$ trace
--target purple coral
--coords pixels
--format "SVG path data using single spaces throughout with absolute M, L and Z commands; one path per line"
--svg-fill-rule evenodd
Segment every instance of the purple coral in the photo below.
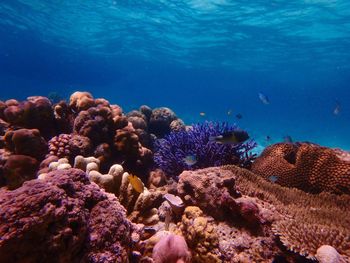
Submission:
M 248 140 L 247 142 L 236 144 L 219 144 L 209 139 L 212 137 L 218 136 L 226 132 L 230 132 L 238 129 L 238 127 L 234 125 L 230 125 L 226 122 L 222 123 L 214 122 L 206 122 L 194 125 L 191 129 L 187 131 L 172 132 L 163 139 L 156 140 L 155 145 L 155 152 L 154 156 L 155 162 L 168 176 L 177 177 L 183 170 L 192 170 L 202 168 L 232 164 L 238 165 L 242 167 L 249 167 L 255 156 L 250 152 L 257 144 L 252 140 Z M 184 159 L 190 155 L 194 155 L 196 158 L 196 162 L 192 165 L 187 165 Z

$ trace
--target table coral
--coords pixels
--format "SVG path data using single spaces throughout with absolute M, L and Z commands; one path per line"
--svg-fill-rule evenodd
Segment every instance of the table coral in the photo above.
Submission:
M 90 183 L 84 172 L 76 169 L 51 172 L 42 180 L 34 180 L 27 182 L 21 187 L 13 191 L 0 190 L 0 262 L 23 262 L 24 257 L 27 262 L 120 262 L 127 262 L 130 251 L 131 237 L 133 226 L 126 218 L 124 208 L 120 205 L 115 196 L 107 194 L 96 185 Z
M 277 179 L 276 183 L 289 187 L 295 187 L 308 192 L 317 193 L 322 191 L 326 191 L 339 194 L 345 193 L 350 194 L 350 153 L 336 149 L 333 149 L 309 143 L 280 143 L 267 147 L 264 151 L 261 156 L 256 159 L 252 166 L 252 171 L 267 179 L 274 175 Z
M 320 194 L 313 195 L 294 188 L 287 188 L 270 182 L 265 180 L 259 176 L 246 170 L 233 166 L 227 166 L 222 169 L 231 171 L 236 177 L 236 186 L 242 194 L 257 198 L 275 207 L 275 218 L 272 227 L 273 231 L 287 248 L 308 258 L 314 259 L 318 248 L 325 244 L 333 246 L 338 252 L 348 260 L 350 260 L 350 231 L 349 227 L 350 223 L 350 196 L 346 195 L 339 196 L 324 192 Z

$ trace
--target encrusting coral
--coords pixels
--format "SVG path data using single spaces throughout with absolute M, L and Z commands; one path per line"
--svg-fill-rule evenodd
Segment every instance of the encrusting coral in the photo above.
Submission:
M 333 149 L 309 143 L 279 143 L 267 147 L 261 155 L 255 161 L 252 166 L 252 171 L 257 174 L 267 179 L 275 177 L 278 184 L 289 187 L 295 187 L 311 193 L 318 193 L 324 191 L 340 194 L 345 193 L 350 194 L 350 153 L 337 149 Z
M 269 203 L 275 207 L 275 219 L 272 225 L 273 231 L 287 248 L 308 258 L 314 259 L 318 248 L 324 245 L 332 245 L 346 260 L 350 260 L 350 218 L 349 214 L 350 208 L 350 196 L 346 195 L 339 196 L 324 192 L 324 193 L 313 195 L 294 188 L 290 189 L 270 182 L 246 170 L 233 166 L 225 166 L 221 169 L 230 171 L 236 176 L 236 187 L 242 194 L 258 198 L 262 201 Z
M 42 180 L 32 180 L 24 183 L 22 187 L 12 191 L 0 190 L 0 262 L 23 262 L 24 258 L 26 262 L 104 262 L 108 263 L 127 262 L 130 252 L 131 237 L 134 228 L 131 222 L 126 219 L 125 210 L 114 195 L 107 194 L 96 185 L 90 183 L 85 173 L 76 169 L 70 169 L 51 172 Z

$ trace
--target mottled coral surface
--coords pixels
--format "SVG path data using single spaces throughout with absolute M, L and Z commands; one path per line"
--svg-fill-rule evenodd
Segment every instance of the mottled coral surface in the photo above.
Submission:
M 345 193 L 350 194 L 350 153 L 341 150 L 324 147 L 315 144 L 307 143 L 278 143 L 270 146 L 266 148 L 260 157 L 256 159 L 252 166 L 252 171 L 267 179 L 271 179 L 276 180 L 276 183 L 289 187 L 295 187 L 308 192 L 317 193 L 324 191 L 340 194 Z
M 22 187 L 12 191 L 1 190 L 0 195 L 0 262 L 126 262 L 130 249 L 130 238 L 132 230 L 132 225 L 125 217 L 124 209 L 113 195 L 107 194 L 94 184 L 90 183 L 84 172 L 75 169 L 50 172 L 43 181 L 38 179 L 26 182 Z

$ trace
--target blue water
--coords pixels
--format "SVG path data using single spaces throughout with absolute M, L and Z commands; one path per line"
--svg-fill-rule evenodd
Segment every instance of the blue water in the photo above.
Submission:
M 86 0 L 1 0 L 0 5 L 0 99 L 16 98 L 23 99 L 31 95 L 47 95 L 54 90 L 64 97 L 77 90 L 88 90 L 96 97 L 103 97 L 122 106 L 125 112 L 146 103 L 152 107 L 167 106 L 171 108 L 188 123 L 206 120 L 225 120 L 238 123 L 263 145 L 265 135 L 271 136 L 273 142 L 281 141 L 284 135 L 290 135 L 295 140 L 312 141 L 323 145 L 350 150 L 350 86 L 350 2 L 346 0 L 244 1 L 214 0 L 178 0 L 174 1 L 156 0 L 149 1 L 107 0 L 94 1 Z M 271 103 L 265 106 L 258 98 L 258 92 L 266 93 Z M 337 99 L 341 105 L 340 115 L 333 115 Z M 234 119 L 237 112 L 244 117 L 240 120 Z M 199 112 L 205 112 L 207 116 L 201 117 Z M 226 115 L 231 108 L 233 115 Z

